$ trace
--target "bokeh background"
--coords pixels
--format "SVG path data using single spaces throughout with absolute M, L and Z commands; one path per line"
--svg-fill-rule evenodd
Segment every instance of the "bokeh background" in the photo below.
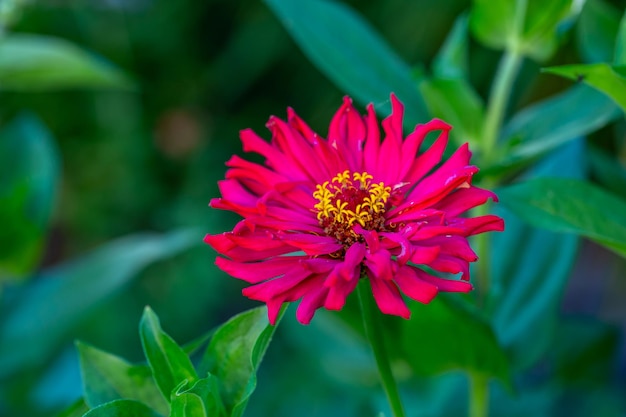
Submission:
M 293 107 L 314 129 L 325 136 L 328 122 L 345 95 L 308 60 L 265 4 L 256 0 L 41 0 L 20 5 L 20 12 L 6 31 L 47 35 L 66 39 L 116 65 L 133 81 L 128 88 L 66 88 L 31 92 L 7 90 L 0 92 L 0 126 L 7 126 L 19 117 L 36 118 L 38 126 L 49 134 L 56 149 L 51 151 L 60 171 L 55 187 L 52 212 L 40 258 L 30 270 L 8 277 L 1 288 L 2 310 L 6 316 L 21 302 L 24 288 L 54 278 L 55 269 L 97 253 L 98 262 L 80 271 L 83 285 L 72 291 L 75 298 L 93 289 L 92 302 L 69 321 L 49 326 L 57 335 L 46 335 L 48 319 L 64 321 L 66 316 L 48 315 L 32 306 L 38 317 L 39 340 L 14 339 L 41 345 L 30 355 L 20 356 L 21 345 L 9 340 L 2 345 L 5 360 L 0 377 L 0 416 L 52 416 L 82 394 L 78 358 L 72 341 L 79 339 L 135 362 L 144 360 L 136 327 L 146 304 L 158 312 L 163 328 L 176 340 L 183 344 L 254 304 L 240 296 L 242 283 L 224 275 L 213 266 L 215 253 L 201 242 L 204 234 L 228 230 L 237 220 L 234 216 L 210 209 L 206 204 L 217 195 L 217 182 L 225 173 L 224 162 L 234 153 L 241 153 L 238 130 L 249 127 L 268 138 L 264 125 L 270 115 L 284 116 L 287 106 Z M 287 316 L 260 372 L 258 392 L 253 396 L 247 415 L 296 416 L 371 415 L 371 395 L 383 402 L 366 348 L 346 335 L 349 330 L 321 311 L 319 321 L 308 328 L 296 325 Z M 619 358 L 603 368 L 592 370 L 597 378 L 624 380 L 626 365 L 623 353 L 625 283 L 625 263 L 593 243 L 585 243 L 563 298 L 562 313 L 600 318 L 608 324 L 592 354 Z M 456 0 L 353 0 L 344 2 L 363 16 L 388 42 L 403 59 L 417 68 L 428 68 L 458 15 L 469 7 L 470 1 Z M 513 92 L 512 107 L 519 108 L 571 86 L 568 80 L 538 75 L 539 65 L 527 59 L 520 74 L 520 86 Z M 470 79 L 480 95 L 485 98 L 500 54 L 471 41 Z M 129 234 L 140 246 L 151 240 L 170 239 L 159 249 L 130 269 L 114 254 L 134 246 Z M 550 61 L 554 64 L 581 61 L 578 38 L 572 35 Z M 597 142 L 608 151 L 614 150 L 615 131 L 624 135 L 624 123 L 599 130 Z M 114 273 L 119 267 L 128 277 L 102 290 L 89 286 L 89 280 Z M 412 400 L 442 401 L 426 387 Z M 607 7 L 623 11 L 624 2 L 610 0 Z M 183 243 L 171 243 L 172 233 L 184 233 Z M 278 394 L 288 385 L 292 391 L 287 399 Z M 40 289 L 42 296 L 55 289 L 44 284 Z M 113 252 L 104 255 L 98 251 L 110 244 Z M 564 416 L 568 413 L 568 402 L 559 403 Z M 544 398 L 537 394 L 527 411 Z M 9 168 L 0 166 L 0 176 Z M 533 372 L 542 373 L 541 363 Z

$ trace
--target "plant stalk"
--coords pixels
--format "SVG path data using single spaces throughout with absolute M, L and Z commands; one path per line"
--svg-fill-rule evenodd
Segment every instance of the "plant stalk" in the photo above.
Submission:
M 490 166 L 493 162 L 493 158 L 496 147 L 496 143 L 499 135 L 512 88 L 522 62 L 523 57 L 521 53 L 515 49 L 506 49 L 500 61 L 496 75 L 490 93 L 483 131 L 482 146 L 482 151 L 484 159 L 482 162 L 485 166 Z
M 473 373 L 470 376 L 470 380 L 469 417 L 488 417 L 489 394 L 488 387 L 488 377 Z
M 374 304 L 374 300 L 368 289 L 369 286 L 365 279 L 357 285 L 364 326 L 366 336 L 372 348 L 383 387 L 394 417 L 403 417 L 405 416 L 397 385 L 392 373 L 388 355 L 384 341 L 384 329 L 380 320 L 380 313 Z

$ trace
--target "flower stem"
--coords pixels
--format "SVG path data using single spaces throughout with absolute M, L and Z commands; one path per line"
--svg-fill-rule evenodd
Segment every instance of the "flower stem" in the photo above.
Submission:
M 488 166 L 491 162 L 496 148 L 496 142 L 499 136 L 505 112 L 512 88 L 514 82 L 520 67 L 523 57 L 517 49 L 512 48 L 506 50 L 501 58 L 489 98 L 487 112 L 483 132 L 482 145 L 482 149 L 485 161 L 483 163 Z
M 470 373 L 470 380 L 469 417 L 488 417 L 488 412 L 489 395 L 488 388 L 488 377 L 474 373 Z
M 379 312 L 377 308 L 373 305 L 374 301 L 372 295 L 368 289 L 369 285 L 362 279 L 358 286 L 358 293 L 361 307 L 364 326 L 366 336 L 372 348 L 383 387 L 394 417 L 404 417 L 404 412 L 397 386 L 390 367 L 389 359 L 384 342 L 384 330 L 380 321 Z

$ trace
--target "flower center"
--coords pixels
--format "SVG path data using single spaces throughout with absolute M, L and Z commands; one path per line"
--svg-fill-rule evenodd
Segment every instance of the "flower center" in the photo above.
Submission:
M 313 197 L 319 201 L 314 207 L 317 211 L 317 218 L 327 235 L 334 236 L 343 243 L 349 245 L 358 240 L 358 236 L 353 229 L 357 224 L 368 230 L 382 230 L 384 226 L 384 213 L 388 207 L 387 202 L 391 194 L 391 187 L 385 186 L 384 182 L 372 183 L 373 176 L 365 172 L 352 172 L 346 170 L 336 175 L 332 180 L 317 185 Z

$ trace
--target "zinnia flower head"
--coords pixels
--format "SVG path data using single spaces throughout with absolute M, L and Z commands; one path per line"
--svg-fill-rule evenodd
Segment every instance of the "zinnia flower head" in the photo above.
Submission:
M 317 134 L 289 108 L 286 122 L 272 115 L 267 124 L 273 139 L 268 143 L 249 129 L 240 132 L 244 151 L 257 153 L 266 159 L 262 165 L 234 156 L 227 163 L 226 179 L 218 183 L 222 197 L 211 200 L 210 207 L 232 211 L 244 217 L 231 232 L 206 236 L 205 241 L 224 257 L 218 257 L 215 264 L 224 271 L 253 285 L 243 289 L 244 296 L 267 303 L 270 323 L 274 324 L 282 304 L 302 299 L 297 310 L 297 319 L 304 324 L 309 323 L 318 307 L 339 311 L 361 278 L 369 280 L 378 307 L 384 313 L 409 318 L 410 314 L 402 294 L 423 303 L 429 303 L 439 291 L 466 292 L 471 291 L 469 263 L 478 259 L 468 242 L 469 236 L 489 231 L 501 231 L 504 227 L 503 220 L 497 216 L 461 217 L 468 210 L 497 198 L 492 192 L 472 186 L 472 177 L 479 169 L 469 163 L 471 154 L 466 143 L 440 165 L 451 126 L 437 119 L 416 127 L 407 137 L 403 136 L 403 104 L 391 94 L 392 114 L 382 121 L 384 137 L 382 141 L 373 105 L 368 105 L 366 115 L 359 114 L 347 96 L 332 119 L 326 140 Z M 429 132 L 439 132 L 436 141 L 422 153 L 417 152 Z M 457 274 L 458 278 L 437 277 L 432 273 Z

